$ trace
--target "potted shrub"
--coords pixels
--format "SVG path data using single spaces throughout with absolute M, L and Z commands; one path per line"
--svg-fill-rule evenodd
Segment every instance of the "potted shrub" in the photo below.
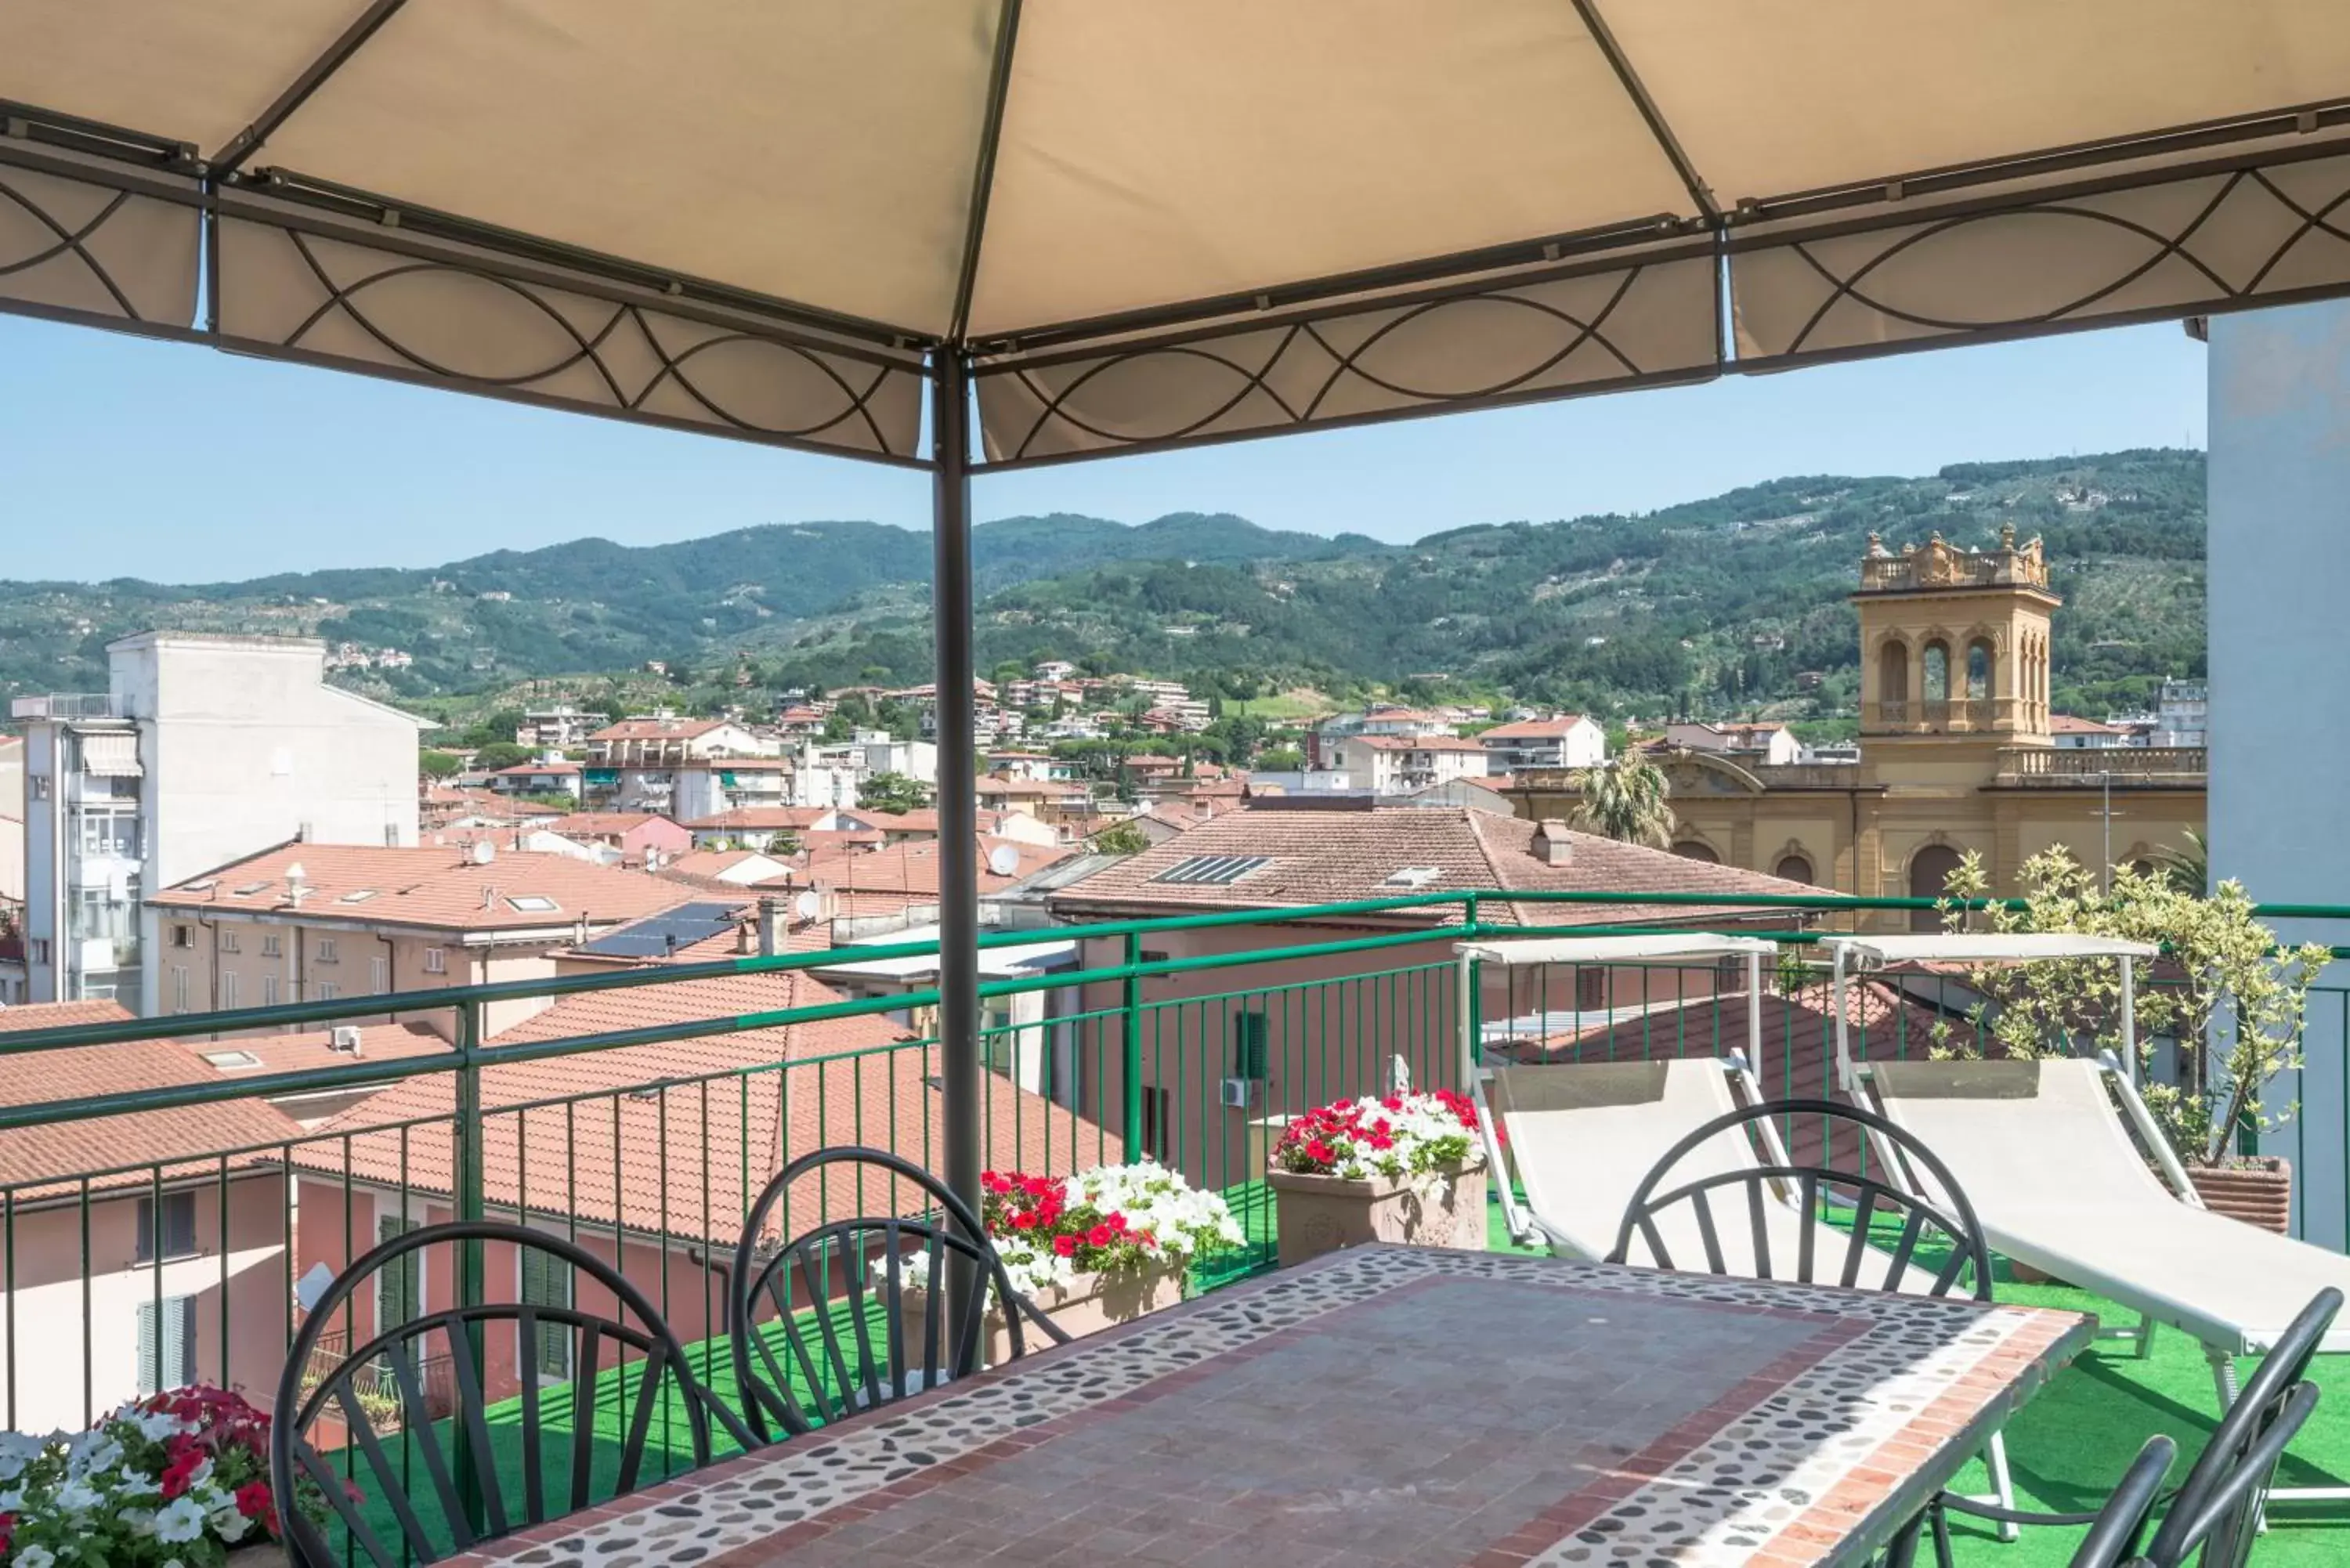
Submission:
M 2094 874 L 2059 847 L 2033 857 L 2022 867 L 2022 899 L 1963 914 L 1959 902 L 1989 897 L 1980 857 L 1970 854 L 1950 877 L 1947 922 L 1971 919 L 1990 929 L 2076 932 L 2158 943 L 2166 956 L 2160 974 L 2141 977 L 2136 991 L 2140 1095 L 2207 1208 L 2282 1232 L 2290 1229 L 2292 1172 L 2282 1158 L 2240 1152 L 2239 1146 L 2291 1120 L 2299 1107 L 2267 1098 L 2278 1075 L 2299 1068 L 2307 992 L 2331 957 L 2324 945 L 2282 950 L 2239 882 L 2223 881 L 2207 897 L 2178 877 L 2116 867 L 2103 893 Z M 2069 1050 L 2119 1049 L 2119 967 L 2110 961 L 2078 961 L 1976 971 L 1971 981 L 1996 1007 L 1981 1030 L 2008 1057 L 2028 1057 Z M 2158 1039 L 2176 1046 L 2176 1073 L 2158 1078 L 2153 1071 Z
M 284 1561 L 278 1519 L 268 1479 L 269 1417 L 235 1393 L 206 1386 L 165 1392 L 119 1409 L 81 1434 L 0 1434 L 0 1561 L 14 1568 L 105 1563 L 110 1568 L 207 1568 Z M 312 1500 L 323 1519 L 324 1499 Z
M 1267 1179 L 1276 1196 L 1279 1260 L 1284 1268 L 1339 1248 L 1375 1241 L 1481 1250 L 1486 1243 L 1485 1174 L 1473 1104 L 1462 1095 L 1441 1090 L 1343 1099 L 1290 1121 L 1275 1148 Z
M 1190 1265 L 1203 1252 L 1244 1244 L 1244 1235 L 1222 1196 L 1192 1187 L 1180 1175 L 1147 1159 L 1139 1164 L 1096 1167 L 1066 1178 L 987 1171 L 982 1220 L 1014 1285 L 1073 1338 L 1134 1319 L 1179 1300 L 1187 1291 Z M 904 1316 L 910 1360 L 917 1362 L 929 1306 L 928 1293 L 916 1285 L 906 1293 Z M 1011 1339 L 999 1310 L 990 1311 L 983 1357 L 991 1365 L 1009 1356 Z M 903 1265 L 909 1282 L 926 1278 L 927 1262 L 919 1252 Z M 1032 1351 L 1042 1335 L 1031 1329 L 1025 1336 Z

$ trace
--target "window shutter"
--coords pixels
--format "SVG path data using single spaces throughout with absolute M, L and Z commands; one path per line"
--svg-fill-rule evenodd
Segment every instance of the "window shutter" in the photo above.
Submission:
M 1267 1016 L 1262 1012 L 1244 1010 L 1232 1014 L 1233 1040 L 1232 1075 L 1239 1078 L 1263 1081 L 1268 1078 Z
M 192 1296 L 167 1298 L 163 1304 L 166 1334 L 163 1359 L 163 1388 L 178 1388 L 192 1381 L 195 1331 L 195 1299 Z
M 151 1300 L 137 1303 L 137 1344 L 136 1359 L 138 1388 L 142 1397 L 160 1391 L 155 1378 L 158 1349 L 158 1321 L 156 1304 Z
M 196 1195 L 192 1191 L 167 1195 L 164 1200 L 163 1221 L 161 1235 L 163 1255 L 168 1259 L 192 1256 L 197 1251 L 196 1230 Z

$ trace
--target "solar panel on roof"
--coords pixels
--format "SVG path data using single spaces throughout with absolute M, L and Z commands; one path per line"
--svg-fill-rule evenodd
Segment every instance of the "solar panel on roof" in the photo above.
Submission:
M 629 958 L 656 958 L 725 933 L 733 928 L 741 904 L 694 902 L 610 931 L 583 945 L 578 950 L 595 955 Z
M 1270 857 L 1262 856 L 1211 855 L 1189 857 L 1149 879 L 1154 882 L 1175 885 L 1222 886 L 1231 884 L 1269 864 Z

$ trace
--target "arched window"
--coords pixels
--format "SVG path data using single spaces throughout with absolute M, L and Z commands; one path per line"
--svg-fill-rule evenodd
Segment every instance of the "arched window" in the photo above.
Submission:
M 1922 697 L 1928 702 L 1948 701 L 1950 695 L 1950 656 L 1948 647 L 1939 640 L 1928 643 L 1924 650 L 1922 663 Z
M 1672 853 L 1682 857 L 1711 864 L 1719 864 L 1719 857 L 1710 846 L 1700 841 L 1686 840 L 1673 844 Z
M 1987 639 L 1977 639 L 1970 645 L 1967 655 L 1966 691 L 1970 700 L 1989 699 L 1992 694 L 1992 650 Z
M 1911 859 L 1908 880 L 1908 896 L 1915 898 L 1939 898 L 1946 894 L 1949 877 L 1960 866 L 1961 853 L 1945 845 L 1929 845 L 1918 850 Z M 1928 909 L 1911 910 L 1910 929 L 1918 932 L 1937 932 L 1944 928 L 1939 911 Z
M 1906 644 L 1897 639 L 1887 641 L 1881 649 L 1880 659 L 1878 699 L 1880 702 L 1898 704 L 1907 701 L 1908 691 L 1908 655 Z
M 1774 875 L 1782 879 L 1808 885 L 1814 882 L 1813 867 L 1808 857 L 1801 854 L 1791 853 L 1781 858 L 1774 869 Z

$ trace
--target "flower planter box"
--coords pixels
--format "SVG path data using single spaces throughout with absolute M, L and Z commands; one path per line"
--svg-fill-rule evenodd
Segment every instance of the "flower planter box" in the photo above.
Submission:
M 1180 1301 L 1184 1270 L 1162 1268 L 1130 1272 L 1079 1274 L 1069 1287 L 1048 1286 L 1031 1296 L 1034 1303 L 1070 1337 L 1078 1339 L 1113 1325 L 1129 1322 Z M 903 1328 L 908 1363 L 919 1368 L 930 1301 L 928 1292 L 910 1289 L 903 1297 Z M 1011 1356 L 1010 1334 L 1000 1309 L 990 1309 L 982 1360 L 988 1366 L 1000 1365 Z M 1024 1342 L 1031 1353 L 1052 1343 L 1034 1324 L 1024 1324 Z M 951 1357 L 951 1349 L 942 1339 L 939 1353 L 941 1362 Z
M 2210 1210 L 2282 1234 L 2291 1232 L 2292 1174 L 2289 1163 L 2281 1157 L 2246 1157 L 2225 1167 L 2189 1166 L 2187 1172 L 2190 1183 Z
M 1486 1176 L 1482 1159 L 1475 1158 L 1446 1173 L 1443 1197 L 1425 1202 L 1406 1181 L 1383 1177 L 1360 1180 L 1272 1169 L 1266 1179 L 1276 1196 L 1279 1263 L 1285 1268 L 1333 1251 L 1372 1242 L 1482 1250 L 1487 1242 Z
M 229 1549 L 224 1557 L 224 1568 L 282 1568 L 287 1561 L 286 1548 L 277 1542 L 268 1542 L 258 1544 L 244 1544 Z

